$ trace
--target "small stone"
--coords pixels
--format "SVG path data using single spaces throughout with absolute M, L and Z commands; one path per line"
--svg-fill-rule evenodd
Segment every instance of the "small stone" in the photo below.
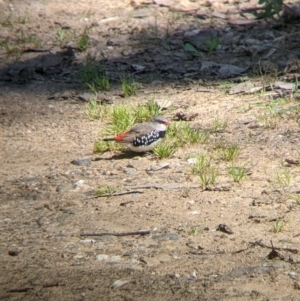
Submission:
M 113 283 L 113 287 L 116 288 L 118 288 L 123 286 L 127 284 L 128 283 L 130 282 L 127 280 L 123 280 L 119 279 L 121 280 L 117 280 Z
M 114 256 L 113 256 L 107 261 L 112 264 L 119 263 L 121 260 L 121 256 L 116 255 Z
M 78 95 L 79 100 L 87 102 L 91 101 L 94 97 L 94 94 L 92 93 L 83 93 Z
M 85 240 L 80 240 L 80 243 L 85 244 L 91 244 L 95 243 L 95 240 L 93 239 L 83 239 Z
M 71 215 L 76 214 L 76 210 L 72 208 L 65 208 L 61 209 L 62 212 L 68 214 L 73 214 Z
M 65 192 L 66 191 L 71 190 L 73 188 L 71 184 L 61 184 L 56 187 L 56 192 L 61 193 Z
M 18 256 L 19 255 L 19 251 L 17 250 L 9 250 L 8 253 L 10 256 Z
M 79 158 L 81 159 L 76 159 L 71 161 L 71 164 L 79 166 L 86 166 L 91 164 L 91 160 L 88 158 Z
M 77 259 L 82 259 L 85 257 L 81 254 L 79 253 L 77 254 L 72 258 Z
M 153 267 L 151 266 L 156 266 L 160 264 L 160 260 L 158 258 L 152 257 L 148 257 L 150 258 L 144 258 L 143 260 L 148 266 Z
M 96 256 L 96 260 L 99 261 L 107 261 L 109 257 L 107 254 L 100 254 Z
M 191 165 L 193 165 L 197 163 L 197 159 L 195 158 L 190 158 L 186 161 Z
M 80 186 L 84 184 L 84 180 L 79 180 L 74 184 L 76 188 L 77 187 Z
M 158 256 L 157 259 L 162 263 L 170 262 L 172 259 L 172 257 L 166 254 L 162 254 Z
M 295 272 L 290 272 L 287 274 L 291 277 L 289 278 L 296 279 L 298 278 L 298 274 Z

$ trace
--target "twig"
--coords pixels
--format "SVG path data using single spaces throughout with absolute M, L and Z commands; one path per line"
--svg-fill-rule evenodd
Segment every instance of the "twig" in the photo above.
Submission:
M 150 230 L 141 230 L 132 232 L 114 233 L 107 232 L 101 233 L 81 233 L 80 236 L 102 236 L 106 235 L 121 236 L 141 235 L 145 235 L 150 234 Z
M 26 287 L 22 288 L 16 288 L 7 290 L 7 292 L 16 293 L 20 293 L 27 292 L 32 289 L 34 288 L 32 287 Z
M 195 185 L 186 185 L 174 183 L 173 184 L 159 185 L 154 185 L 156 184 L 150 185 L 146 185 L 133 187 L 133 189 L 151 189 L 151 188 L 167 190 L 178 189 L 182 189 L 187 188 L 185 189 L 201 188 L 201 186 Z
M 131 200 L 130 201 L 126 201 L 122 202 L 118 205 L 123 206 L 124 206 L 130 203 L 131 203 L 135 202 Z
M 22 53 L 35 52 L 49 52 L 50 50 L 51 49 L 36 48 L 27 48 L 23 50 Z
M 127 194 L 138 193 L 145 193 L 141 190 L 131 190 L 127 191 L 123 191 L 110 194 L 110 193 L 99 195 L 93 196 L 88 198 L 88 199 L 92 199 L 100 197 L 105 197 L 118 196 Z
M 261 247 L 270 249 L 275 250 L 291 252 L 291 253 L 296 254 L 298 253 L 298 250 L 297 249 L 285 248 L 274 247 L 272 243 L 272 246 L 268 246 L 258 241 L 259 242 L 249 242 L 250 245 L 255 246 L 259 246 Z
M 61 285 L 57 282 L 52 282 L 54 283 L 47 283 L 42 286 L 43 288 L 47 288 L 60 286 Z

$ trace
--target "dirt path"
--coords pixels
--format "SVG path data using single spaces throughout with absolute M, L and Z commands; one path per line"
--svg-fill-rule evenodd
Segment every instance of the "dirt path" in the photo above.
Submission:
M 1 46 L 0 117 L 1 135 L 0 162 L 1 166 L 0 183 L 0 299 L 8 300 L 299 300 L 299 235 L 300 229 L 298 192 L 300 180 L 298 163 L 299 134 L 297 93 L 279 100 L 266 98 L 266 93 L 283 93 L 281 89 L 246 95 L 225 93 L 240 82 L 225 78 L 221 64 L 205 69 L 203 61 L 231 64 L 241 69 L 226 66 L 228 72 L 254 69 L 258 58 L 250 55 L 233 39 L 237 36 L 245 42 L 247 31 L 250 39 L 264 28 L 265 38 L 279 34 L 276 30 L 261 23 L 253 27 L 235 27 L 221 16 L 237 16 L 237 7 L 254 3 L 212 2 L 204 7 L 201 1 L 177 1 L 168 6 L 158 6 L 149 1 L 113 1 L 77 1 L 1 2 Z M 170 158 L 159 160 L 152 156 L 118 157 L 115 153 L 93 154 L 93 145 L 105 123 L 88 117 L 85 113 L 87 102 L 81 100 L 90 95 L 83 86 L 79 75 L 88 54 L 105 63 L 112 85 L 111 91 L 97 95 L 99 100 L 107 99 L 115 105 L 122 103 L 145 103 L 151 99 L 170 102 L 173 109 L 166 113 L 171 120 L 177 112 L 199 113 L 190 123 L 207 131 L 210 139 L 204 144 L 182 147 Z M 198 57 L 184 51 L 183 46 L 197 29 L 205 27 L 214 38 L 214 30 L 223 33 L 220 52 Z M 188 158 L 196 154 L 209 154 L 219 171 L 216 183 L 204 190 L 197 175 L 192 174 Z M 144 66 L 146 71 L 135 76 L 141 87 L 135 96 L 123 98 L 118 78 L 133 71 L 132 63 Z M 92 198 L 100 185 L 108 185 L 120 191 L 135 189 L 141 192 L 109 197 Z M 222 160 L 218 148 L 222 143 L 239 146 L 239 157 L 232 163 Z M 232 164 L 245 168 L 248 176 L 238 184 L 227 173 Z M 121 233 L 148 229 L 150 234 L 121 236 L 109 235 L 86 237 L 82 233 Z M 84 51 L 78 51 L 78 38 L 89 25 L 90 46 Z M 256 87 L 283 79 L 265 73 L 253 80 Z M 290 58 L 279 54 L 273 61 L 287 65 Z M 71 161 L 86 158 L 84 165 L 75 165 Z M 217 131 L 217 122 L 227 123 L 223 130 Z M 224 223 L 233 233 L 219 231 Z M 249 79 L 250 73 L 242 73 L 239 78 Z M 270 254 L 271 241 L 276 249 Z M 233 56 L 232 48 L 240 50 Z

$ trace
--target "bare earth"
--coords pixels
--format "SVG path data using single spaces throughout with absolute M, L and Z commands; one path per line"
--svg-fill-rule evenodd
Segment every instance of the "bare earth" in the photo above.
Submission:
M 299 134 L 298 113 L 288 109 L 298 107 L 297 99 L 288 95 L 289 102 L 278 103 L 262 94 L 227 94 L 229 88 L 249 77 L 260 59 L 281 70 L 287 67 L 291 53 L 276 52 L 269 54 L 270 48 L 257 51 L 253 40 L 268 41 L 299 30 L 299 24 L 283 29 L 273 27 L 263 21 L 250 25 L 230 25 L 230 20 L 242 19 L 238 7 L 254 6 L 257 1 L 156 1 L 163 7 L 148 1 L 110 1 L 106 0 L 66 1 L 0 1 L 1 41 L 0 56 L 0 230 L 0 300 L 279 300 L 300 300 L 300 235 L 299 204 L 290 196 L 299 193 L 300 176 L 297 161 L 299 157 Z M 145 103 L 151 99 L 173 104 L 166 116 L 172 120 L 176 112 L 199 113 L 190 123 L 209 132 L 209 140 L 204 144 L 182 147 L 170 158 L 159 160 L 152 156 L 122 156 L 118 153 L 93 154 L 93 145 L 105 123 L 91 119 L 84 113 L 87 103 L 82 95 L 88 92 L 81 82 L 79 72 L 88 54 L 104 64 L 112 84 L 111 90 L 98 95 L 99 102 L 108 98 L 111 103 Z M 206 190 L 201 187 L 198 176 L 192 174 L 187 159 L 191 154 L 212 154 L 213 165 L 219 168 L 217 182 Z M 234 165 L 246 167 L 248 177 L 237 184 L 228 174 L 229 162 L 225 162 L 218 157 L 213 146 L 220 142 L 238 144 L 241 152 Z M 214 36 L 219 31 L 221 48 L 210 54 L 201 49 L 202 56 L 192 55 L 184 50 L 184 44 L 204 29 Z M 129 98 L 122 98 L 119 79 L 123 74 L 133 74 L 132 64 L 146 66 L 145 70 L 134 77 L 141 84 L 137 94 Z M 202 70 L 203 61 L 230 64 L 246 69 L 244 73 L 228 78 L 214 69 Z M 92 198 L 97 188 L 106 183 L 119 191 L 136 190 L 140 192 L 117 196 Z M 263 86 L 268 81 L 288 80 L 288 72 L 277 78 L 263 70 L 254 80 L 256 86 Z M 89 27 L 90 46 L 81 53 L 77 48 L 77 39 Z M 227 128 L 219 133 L 212 130 L 216 119 L 227 123 Z M 108 234 L 139 231 L 148 229 L 150 234 L 118 236 Z M 279 233 L 274 233 L 275 221 L 283 221 L 284 225 Z M 216 230 L 223 223 L 232 230 L 231 234 Z M 71 161 L 88 158 L 85 165 L 73 165 Z M 82 233 L 109 233 L 103 236 L 81 236 Z M 269 259 L 271 240 L 275 248 Z M 299 45 L 291 50 L 299 53 Z M 264 107 L 271 104 L 271 113 Z M 299 34 L 291 37 L 299 41 Z M 276 114 L 277 110 L 283 110 L 284 114 Z

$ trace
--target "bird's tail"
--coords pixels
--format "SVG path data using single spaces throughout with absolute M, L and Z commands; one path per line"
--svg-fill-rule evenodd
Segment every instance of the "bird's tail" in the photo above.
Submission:
M 104 138 L 103 141 L 115 141 L 115 139 L 113 138 Z

